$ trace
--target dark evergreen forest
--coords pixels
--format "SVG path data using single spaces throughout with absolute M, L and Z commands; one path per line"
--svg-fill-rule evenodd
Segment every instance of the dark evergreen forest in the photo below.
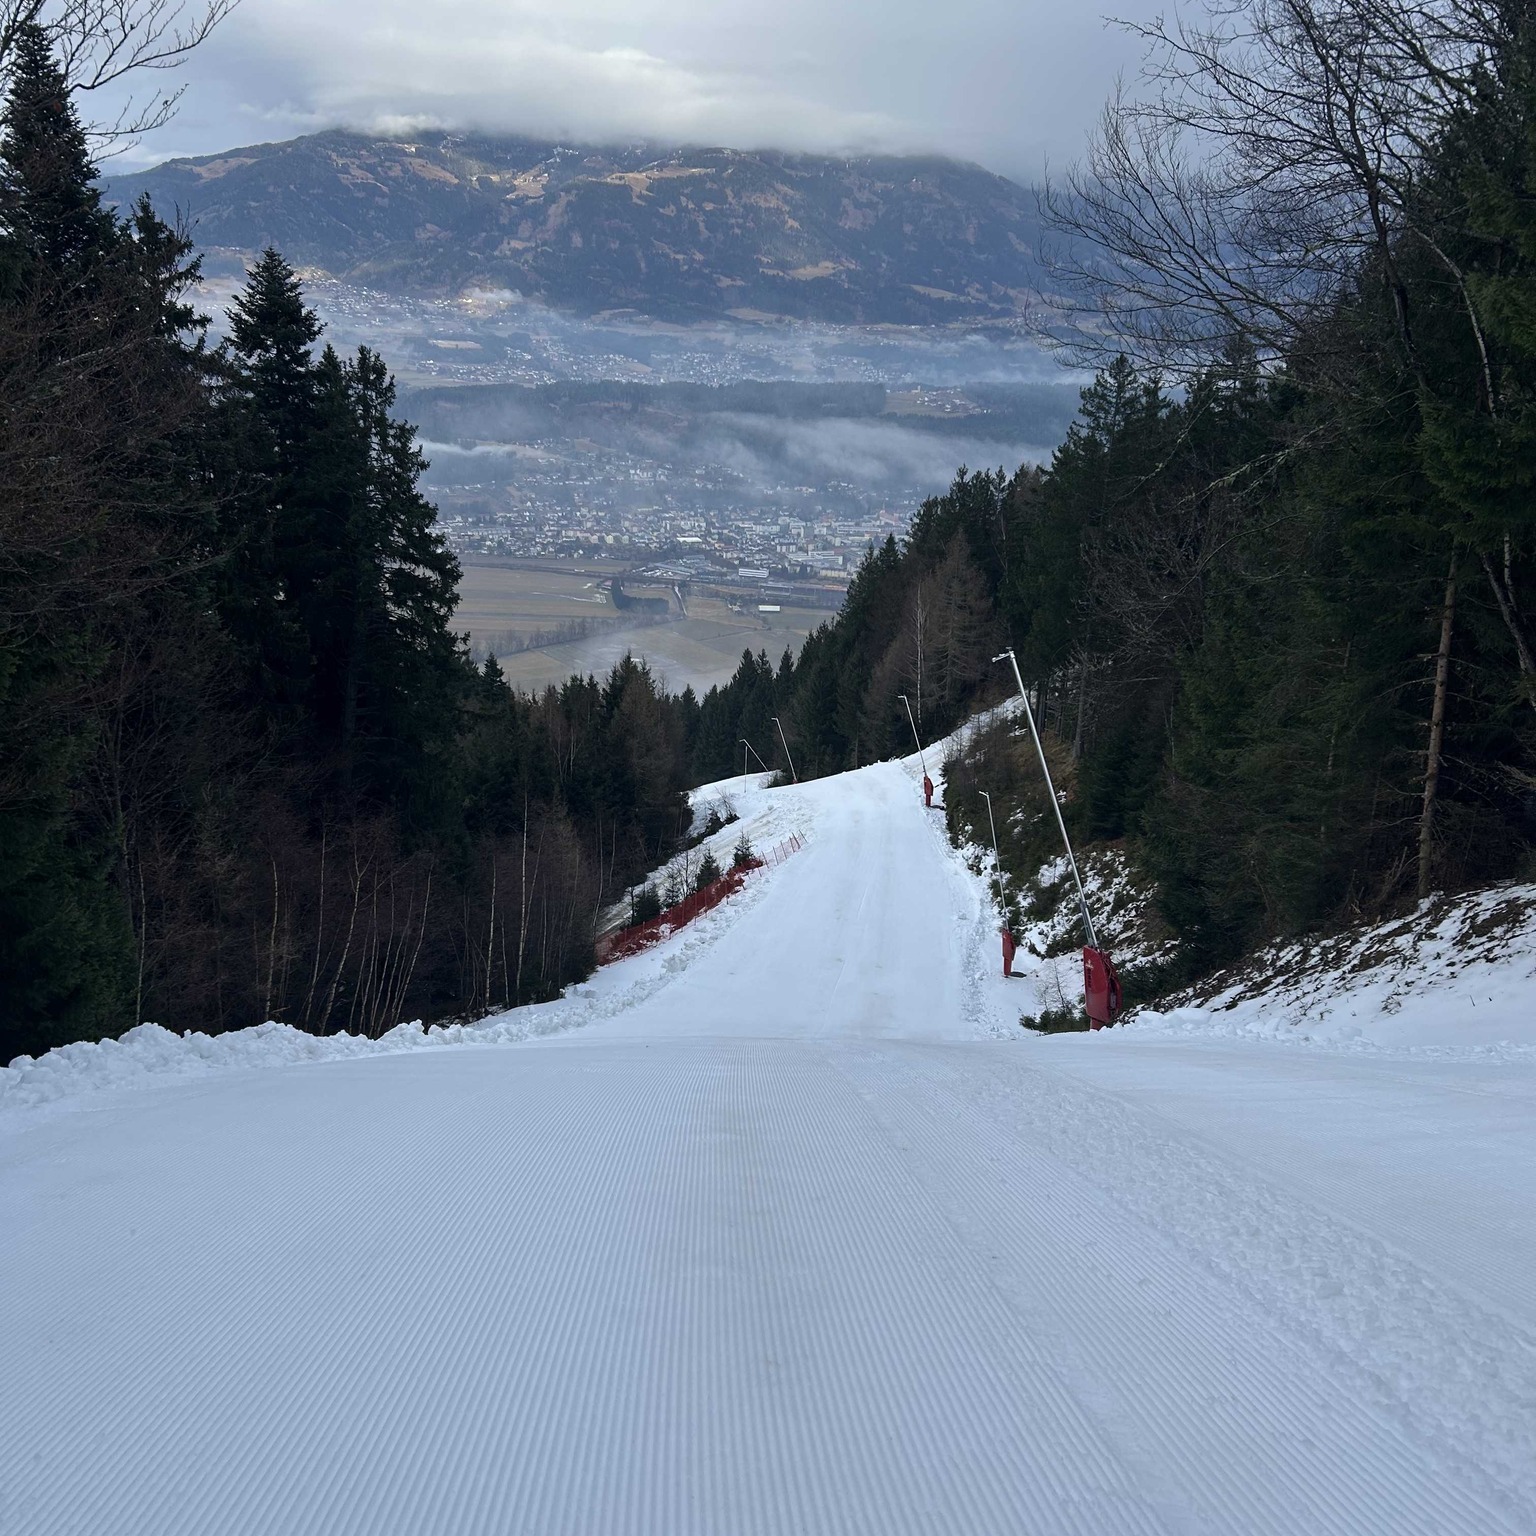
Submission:
M 470 661 L 451 627 L 457 570 L 418 486 L 423 463 L 376 354 L 335 355 L 280 254 L 269 250 L 248 276 L 227 343 L 212 347 L 189 299 L 198 263 L 187 239 L 142 206 L 125 222 L 102 211 L 84 131 L 45 35 L 23 28 L 9 57 L 0 175 L 0 1056 L 117 1032 L 142 1019 L 218 1031 L 276 1018 L 307 1029 L 381 1031 L 404 1018 L 462 1016 L 550 995 L 591 967 L 595 918 L 685 836 L 684 787 L 741 772 L 744 747 L 810 778 L 911 750 L 906 698 L 925 743 L 1009 691 L 994 653 L 1012 645 L 1061 761 L 1076 835 L 1120 844 L 1155 886 L 1188 975 L 1231 959 L 1261 940 L 1394 910 L 1432 891 L 1533 873 L 1536 808 L 1536 32 L 1520 5 L 1449 6 L 1462 33 L 1433 34 L 1434 9 L 1349 0 L 1315 36 L 1296 32 L 1294 4 L 1238 4 L 1242 45 L 1152 29 L 1173 85 L 1159 107 L 1113 108 L 1082 179 L 1046 195 L 1079 311 L 1052 339 L 1098 371 L 1068 437 L 1044 469 L 967 472 L 922 508 L 906 541 L 870 550 L 841 611 L 793 656 L 746 655 L 730 684 L 668 698 L 636 662 L 528 699 Z M 1229 146 L 1191 179 L 1169 147 L 1190 126 Z
M 345 358 L 326 347 L 292 270 L 270 250 L 249 274 L 227 344 L 212 348 L 188 300 L 199 266 L 187 239 L 142 205 L 126 223 L 104 211 L 71 91 L 44 32 L 24 25 L 10 46 L 0 173 L 0 1058 L 121 1031 L 145 1018 L 214 1032 L 277 1018 L 308 1029 L 380 1032 L 405 1018 L 462 1015 L 550 995 L 590 969 L 595 911 L 670 849 L 684 812 L 685 710 L 633 663 L 532 700 L 511 693 L 493 661 L 477 671 L 450 625 L 458 572 L 417 484 L 424 465 L 410 428 L 392 417 L 394 388 L 382 360 L 366 349 Z

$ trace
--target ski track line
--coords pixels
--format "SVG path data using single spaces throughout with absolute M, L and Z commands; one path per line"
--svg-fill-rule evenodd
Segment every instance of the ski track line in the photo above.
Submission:
M 1416 1523 L 1360 1521 L 1340 1530 L 1433 1531 L 1536 1530 L 1536 1449 L 1529 1435 L 1536 1395 L 1536 1340 L 1505 1318 L 1445 1287 L 1371 1234 L 1294 1200 L 1248 1170 L 1215 1160 L 1195 1139 L 1172 1134 L 1122 1102 L 1010 1053 L 987 1062 L 987 1071 L 965 1071 L 957 1053 L 912 1046 L 924 1067 L 909 1076 L 903 1113 L 919 1121 L 939 1117 L 950 1139 L 967 1118 L 987 1124 L 976 1155 L 994 1160 L 1034 1145 L 1034 1159 L 1013 1176 L 1038 1188 L 1043 1205 L 999 1197 L 976 1218 L 997 1229 L 1048 1218 L 1041 1211 L 1056 1208 L 1058 1222 L 1107 1224 L 1115 1268 L 1096 1279 L 1103 1293 L 1090 1312 L 1066 1315 L 1066 1335 L 1090 1347 L 1107 1336 L 1139 1298 L 1118 1279 L 1122 1253 L 1149 1264 L 1160 1247 L 1201 1271 L 1198 1286 L 1185 1278 L 1173 1294 L 1205 1292 L 1199 1327 L 1214 1328 L 1223 1308 L 1246 1299 L 1252 1307 L 1248 1336 L 1279 1330 L 1320 1381 L 1331 1381 L 1330 1402 L 1354 1401 L 1392 1431 L 1418 1460 L 1462 1488 L 1460 1505 L 1431 1518 L 1435 1500 L 1423 1504 Z M 914 1175 L 931 1178 L 942 1163 L 942 1142 L 934 1135 L 931 1160 L 914 1160 Z M 1046 1294 L 1057 1308 L 1082 1294 L 1056 1278 Z M 948 1195 L 962 1208 L 981 1197 L 958 1179 Z M 1266 1432 L 1238 1460 L 1262 1459 L 1273 1439 Z M 1423 1479 L 1411 1466 L 1393 1474 L 1399 1490 Z M 1154 1388 L 1176 1369 L 1171 1359 L 1146 1379 Z M 1258 1401 L 1284 1401 L 1284 1387 L 1269 1384 Z M 1224 1361 L 1240 1360 L 1245 1346 L 1241 1329 Z M 1135 1227 L 1107 1223 L 1107 1207 L 1130 1217 Z M 1137 1423 L 1162 1424 L 1160 1415 L 1139 1412 Z M 1240 1417 L 1248 1397 L 1230 1407 Z
M 1055 1376 L 1018 1332 L 1017 1319 L 987 1290 L 977 1293 L 974 1276 L 962 1270 L 943 1243 L 893 1244 L 893 1234 L 911 1226 L 883 1221 L 881 1185 L 918 1209 L 907 1219 L 942 1229 L 942 1214 L 920 1199 L 880 1137 L 870 1135 L 864 1105 L 827 1070 L 822 1051 L 779 1051 L 794 1071 L 776 1070 L 760 1092 L 764 1108 L 784 1128 L 785 1150 L 798 1160 L 797 1181 L 805 1192 L 788 1207 L 801 1226 L 799 1246 L 818 1249 L 819 1267 L 850 1275 L 849 1315 L 864 1336 L 859 1341 L 866 1355 L 888 1355 L 884 1414 L 930 1397 L 941 1424 L 961 1426 L 968 1441 L 985 1443 L 993 1457 L 1007 1457 L 1009 1446 L 1029 1444 L 1035 1471 L 1048 1480 L 1027 1506 L 1007 1496 L 1007 1481 L 978 1485 L 976 1492 L 991 1494 L 987 1505 L 966 1509 L 968 1491 L 957 1467 L 950 1470 L 940 1505 L 927 1509 L 927 1518 L 963 1529 L 1048 1529 L 1073 1505 L 1083 1506 L 1084 1531 L 1152 1527 L 1147 1520 L 1115 1518 L 1119 1505 L 1132 1502 L 1129 1486 L 1096 1443 L 1097 1438 Z M 919 1296 L 946 1333 L 950 1359 L 930 1358 L 939 1339 L 892 1351 L 882 1322 L 908 1309 L 903 1288 Z M 848 1224 L 808 1218 L 835 1194 L 846 1203 Z M 856 1118 L 862 1134 L 829 1146 L 825 1129 Z M 977 1332 L 994 1337 L 996 1352 L 967 1361 L 974 1344 L 960 1335 Z M 862 1373 L 853 1359 L 831 1372 L 827 1390 Z M 872 1262 L 847 1264 L 846 1245 L 854 1234 Z M 861 1302 L 858 1292 L 878 1276 L 886 1287 Z M 826 1153 L 843 1152 L 837 1188 L 828 1179 L 835 1164 Z M 921 1254 L 945 1256 L 938 1266 L 921 1261 Z M 1012 1373 L 1000 1366 L 1013 1355 Z M 927 1436 L 916 1434 L 914 1453 Z
M 178 1313 L 174 1292 L 165 1316 L 154 1318 L 129 1341 L 144 1352 L 130 1367 L 160 1382 L 160 1391 L 123 1416 L 162 1431 L 166 1440 L 197 1444 L 201 1428 L 230 1415 L 232 1388 L 250 1403 L 237 1403 L 222 1454 L 202 1461 L 199 1477 L 176 1490 L 193 1512 L 211 1487 L 230 1479 L 238 1487 L 253 1458 L 302 1468 L 316 1451 L 289 1437 L 274 1444 L 237 1433 L 240 1415 L 254 1407 L 262 1418 L 298 1419 L 323 1387 L 336 1359 L 347 1357 L 352 1341 L 370 1336 L 399 1309 L 398 1297 L 371 1295 L 355 1284 L 360 1232 L 379 1213 L 372 1203 L 338 1210 L 318 1187 L 308 1193 L 285 1185 L 281 1193 L 281 1225 L 273 1202 L 273 1229 L 263 1263 L 250 1264 L 187 1233 L 185 1253 L 202 1251 L 203 1264 L 185 1275 L 187 1312 Z M 301 1254 L 313 1264 L 316 1248 L 336 1250 L 342 1271 L 308 1297 L 286 1297 L 322 1309 L 324 1328 L 312 1321 L 318 1349 L 305 1360 L 311 1371 L 294 1371 L 292 1355 L 273 1355 L 262 1346 L 283 1338 L 285 1317 L 261 1310 L 260 1298 L 280 1295 L 281 1282 L 309 1267 L 295 1262 Z M 405 1172 L 411 1147 L 378 1144 L 371 1149 L 375 1162 L 358 1170 L 364 1178 L 430 1208 L 434 1191 L 431 1164 L 421 1161 L 415 1179 L 391 1177 Z M 121 1448 L 120 1464 L 97 1483 L 98 1506 L 64 1513 L 59 1529 L 106 1530 L 121 1521 L 99 1505 L 130 1487 L 147 1448 L 130 1442 Z M 211 1337 L 232 1367 L 227 1374 L 174 1368 L 197 1363 L 194 1355 L 176 1359 L 174 1345 L 204 1348 Z M 145 1530 L 208 1529 L 165 1508 Z M 419 1279 L 408 1249 L 391 1256 L 400 1261 L 394 1289 L 397 1293 Z M 243 1529 L 238 1511 L 221 1511 L 211 1529 Z M 67 1403 L 68 1418 L 90 1414 L 88 1406 Z M 362 1400 L 372 1402 L 374 1383 L 359 1384 Z M 477 1188 L 471 1179 L 462 1198 L 471 1200 Z M 334 1315 L 323 1314 L 327 1303 L 342 1303 Z M 241 1289 L 228 1286 L 231 1274 L 241 1277 Z M 152 1289 L 147 1276 L 140 1282 L 148 1300 Z M 380 1349 L 380 1362 L 392 1358 L 388 1348 Z

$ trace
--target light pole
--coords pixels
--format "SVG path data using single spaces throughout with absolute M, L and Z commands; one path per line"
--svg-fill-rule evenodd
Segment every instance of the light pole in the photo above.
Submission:
M 744 751 L 744 782 L 747 776 L 747 753 L 750 752 L 752 757 L 758 761 L 760 766 L 765 773 L 771 772 L 760 756 L 745 738 L 740 738 Z
M 992 828 L 992 859 L 997 867 L 997 874 L 998 884 L 1003 878 L 1003 857 L 997 850 L 997 820 L 992 814 L 992 797 L 984 790 L 976 791 L 986 802 L 986 824 Z
M 996 663 L 1005 660 L 1011 662 L 1026 717 L 1046 786 L 1078 895 L 1081 914 L 1090 947 L 1097 949 L 1098 944 L 1074 853 L 1066 827 L 1036 724 L 1014 651 L 1010 649 L 992 658 Z
M 997 870 L 1000 893 L 1002 889 L 1003 873 L 1000 857 L 991 797 L 987 791 L 978 791 L 987 802 L 989 815 L 989 822 L 994 849 L 995 866 Z
M 920 738 L 914 719 L 910 701 L 906 694 L 897 695 L 906 707 L 915 742 L 920 755 L 920 764 L 926 777 L 926 766 Z
M 778 729 L 781 740 L 791 771 L 793 781 L 798 784 L 798 778 L 779 717 L 771 717 Z

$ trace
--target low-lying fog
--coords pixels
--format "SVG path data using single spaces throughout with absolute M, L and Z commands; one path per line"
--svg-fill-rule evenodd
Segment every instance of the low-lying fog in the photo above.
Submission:
M 400 412 L 418 425 L 431 466 L 426 483 L 445 501 L 468 505 L 533 507 L 546 522 L 583 507 L 728 513 L 743 500 L 775 506 L 792 515 L 855 515 L 876 505 L 908 510 L 949 484 L 959 467 L 1007 469 L 1047 459 L 1072 419 L 1082 381 L 1062 371 L 1025 334 L 1001 328 L 846 327 L 764 319 L 681 326 L 627 314 L 587 319 L 561 314 L 507 293 L 472 293 L 455 300 L 401 297 L 321 279 L 307 281 L 306 292 L 326 326 L 326 339 L 345 351 L 365 343 L 380 352 L 400 382 Z M 233 282 L 221 278 L 205 290 L 211 308 L 220 311 L 234 293 Z
M 959 465 L 975 469 L 1003 468 L 1010 473 L 1022 463 L 1039 463 L 1050 457 L 1050 446 L 969 435 L 937 436 L 894 421 L 836 418 L 805 423 L 723 412 L 689 424 L 679 439 L 644 430 L 611 434 L 595 446 L 623 454 L 637 465 L 648 462 L 673 470 L 704 466 L 740 480 L 744 491 L 759 497 L 788 483 L 821 486 L 834 481 L 894 493 L 934 494 L 949 486 Z M 470 445 L 424 439 L 421 445 L 430 462 L 428 485 L 507 484 L 563 458 L 546 430 L 521 438 L 518 427 L 508 423 L 506 441 Z M 603 458 L 589 449 L 572 451 L 571 460 Z M 607 473 L 630 479 L 619 471 L 631 466 L 608 463 Z M 583 478 L 605 473 L 601 463 L 586 468 Z M 594 444 L 592 436 L 582 436 L 581 443 Z

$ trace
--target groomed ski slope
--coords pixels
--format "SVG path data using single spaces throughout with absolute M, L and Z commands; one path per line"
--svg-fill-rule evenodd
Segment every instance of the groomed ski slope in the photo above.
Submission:
M 87 1052 L 33 1069 L 48 1091 L 0 1111 L 0 1532 L 300 1536 L 916 1533 L 1474 1536 L 1536 1531 L 1536 1068 L 1526 1054 L 1346 1055 L 1259 1041 L 1112 1034 L 1039 1040 L 1016 1029 L 1028 983 L 1001 981 L 983 894 L 922 807 L 912 765 L 888 764 L 796 789 L 742 794 L 749 827 L 804 830 L 807 849 L 662 948 L 609 968 L 570 999 L 469 1030 L 400 1038 L 295 1064 L 179 1073 L 209 1059 L 173 1037 L 142 1037 L 156 1068 L 124 1087 Z

